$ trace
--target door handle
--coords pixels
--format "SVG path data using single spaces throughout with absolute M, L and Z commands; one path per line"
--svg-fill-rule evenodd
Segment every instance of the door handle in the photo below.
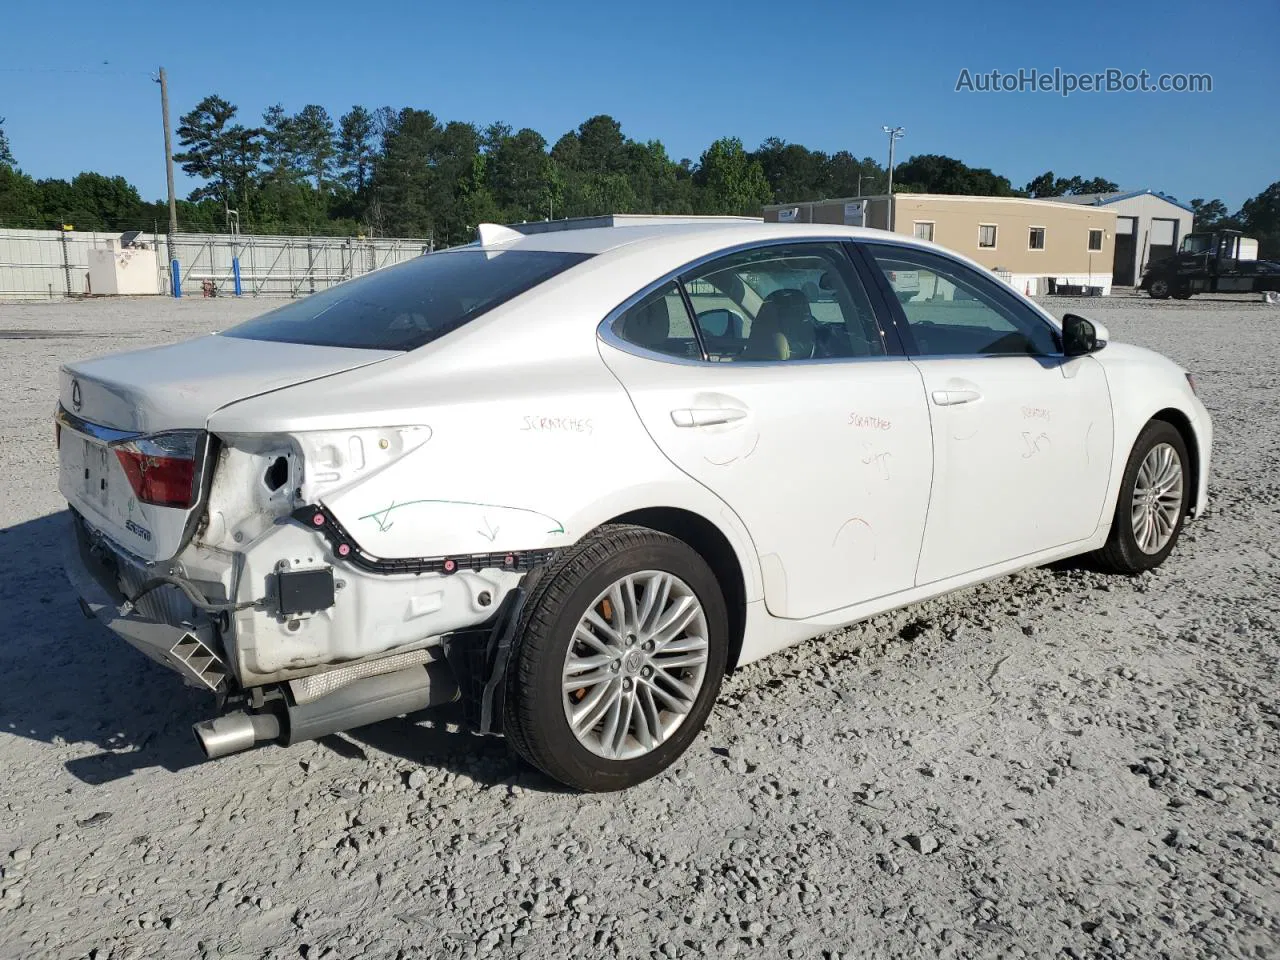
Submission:
M 698 427 L 724 424 L 744 419 L 747 415 L 747 411 L 741 408 L 690 408 L 671 410 L 671 417 L 674 424 L 678 427 Z
M 952 389 L 950 390 L 937 390 L 932 392 L 932 397 L 934 404 L 942 406 L 955 405 L 973 402 L 981 399 L 981 393 L 975 389 Z

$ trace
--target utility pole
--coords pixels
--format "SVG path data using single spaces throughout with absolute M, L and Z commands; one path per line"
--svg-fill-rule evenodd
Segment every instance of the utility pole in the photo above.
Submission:
M 905 131 L 903 127 L 890 127 L 886 125 L 882 128 L 889 138 L 888 185 L 888 227 L 889 231 L 894 231 L 893 173 L 894 169 L 894 151 L 896 140 L 904 137 Z
M 157 81 L 160 85 L 168 198 L 169 220 L 167 238 L 167 255 L 172 271 L 175 258 L 174 244 L 177 231 L 177 220 L 174 181 L 174 173 L 166 71 L 164 67 L 159 67 Z M 171 277 L 171 287 L 175 286 Z

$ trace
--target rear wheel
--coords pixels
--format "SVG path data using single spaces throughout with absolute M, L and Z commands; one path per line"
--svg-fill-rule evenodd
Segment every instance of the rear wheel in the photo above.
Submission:
M 1135 443 L 1125 470 L 1108 541 L 1097 555 L 1102 563 L 1116 572 L 1137 573 L 1159 566 L 1173 550 L 1179 536 L 1186 513 L 1189 494 L 1188 453 L 1182 437 L 1170 423 L 1154 419 L 1146 425 Z
M 552 777 L 580 790 L 603 791 L 625 788 L 656 775 L 676 760 L 696 737 L 711 710 L 725 669 L 728 645 L 728 613 L 715 576 L 700 555 L 680 540 L 646 528 L 621 525 L 602 527 L 542 574 L 531 590 L 508 677 L 503 728 L 517 754 Z
M 1154 299 L 1167 299 L 1171 293 L 1170 283 L 1166 279 L 1160 278 L 1156 278 L 1150 283 L 1148 290 L 1150 297 Z

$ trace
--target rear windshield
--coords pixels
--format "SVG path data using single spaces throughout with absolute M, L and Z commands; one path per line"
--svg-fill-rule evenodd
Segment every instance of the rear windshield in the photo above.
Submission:
M 225 331 L 223 335 L 247 339 L 342 347 L 397 350 L 411 350 L 432 341 L 588 258 L 588 254 L 538 251 L 462 249 L 429 254 L 310 295 Z

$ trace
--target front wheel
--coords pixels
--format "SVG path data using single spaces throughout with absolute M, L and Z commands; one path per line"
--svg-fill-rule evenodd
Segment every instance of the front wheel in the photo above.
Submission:
M 1115 572 L 1133 574 L 1158 567 L 1174 549 L 1186 514 L 1189 495 L 1188 455 L 1185 443 L 1177 430 L 1166 421 L 1152 420 L 1144 427 L 1133 447 L 1124 473 L 1111 529 L 1107 542 L 1098 554 L 1099 561 Z
M 697 552 L 676 538 L 643 527 L 611 525 L 596 531 L 552 566 L 532 585 L 508 675 L 503 730 L 518 755 L 564 784 L 586 791 L 618 790 L 651 778 L 672 764 L 698 735 L 713 705 L 725 670 L 728 646 L 728 616 L 715 575 Z

